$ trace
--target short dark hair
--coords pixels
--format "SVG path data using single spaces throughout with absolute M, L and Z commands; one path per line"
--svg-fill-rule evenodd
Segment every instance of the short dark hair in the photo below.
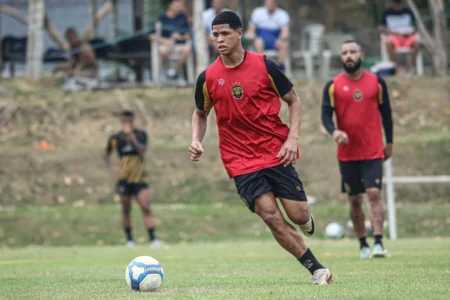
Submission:
M 241 20 L 237 14 L 231 11 L 224 11 L 220 13 L 214 18 L 214 19 L 211 26 L 220 25 L 224 25 L 228 24 L 232 29 L 240 29 L 242 28 L 242 24 Z
M 403 4 L 403 0 L 392 0 L 392 2 L 399 4 Z
M 351 39 L 345 41 L 341 44 L 343 45 L 347 44 L 354 43 L 360 48 L 361 51 L 362 49 L 362 45 L 361 47 L 360 43 L 355 40 Z
M 124 110 L 120 112 L 119 116 L 122 117 L 127 117 L 134 118 L 134 112 L 131 110 Z

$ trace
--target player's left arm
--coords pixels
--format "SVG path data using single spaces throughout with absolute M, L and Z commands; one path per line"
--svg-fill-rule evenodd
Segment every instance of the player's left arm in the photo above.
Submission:
M 131 132 L 130 137 L 131 142 L 134 144 L 139 155 L 142 156 L 144 155 L 147 149 L 147 135 L 145 131 L 137 131 L 137 133 L 133 132 Z
M 384 80 L 380 77 L 378 77 L 379 90 L 378 97 L 379 105 L 379 109 L 382 119 L 383 126 L 386 140 L 386 145 L 384 150 L 385 154 L 385 160 L 392 156 L 393 140 L 393 128 L 392 113 L 388 91 L 387 86 Z
M 291 82 L 286 76 L 278 67 L 274 62 L 266 58 L 265 59 L 266 67 L 268 71 L 271 87 L 283 101 L 287 103 L 289 107 L 289 125 L 290 131 L 287 139 L 277 155 L 285 165 L 294 164 L 298 156 L 298 141 L 301 118 L 301 105 L 300 98 L 293 88 L 293 84 Z

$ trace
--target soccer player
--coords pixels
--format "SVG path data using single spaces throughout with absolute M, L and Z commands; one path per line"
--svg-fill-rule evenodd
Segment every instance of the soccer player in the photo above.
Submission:
M 191 161 L 198 161 L 204 152 L 202 141 L 205 135 L 208 114 L 211 108 L 215 109 L 220 140 L 219 145 L 223 162 L 229 176 L 234 179 L 238 193 L 250 210 L 259 215 L 270 229 L 277 242 L 297 259 L 312 275 L 312 283 L 322 285 L 331 283 L 333 279 L 331 272 L 320 263 L 306 245 L 298 231 L 285 220 L 277 204 L 276 197 L 279 198 L 290 220 L 297 225 L 306 236 L 311 236 L 314 232 L 314 222 L 303 186 L 293 165 L 298 157 L 298 141 L 301 113 L 299 97 L 294 90 L 292 84 L 274 62 L 266 59 L 264 55 L 243 50 L 241 42 L 243 32 L 241 20 L 234 12 L 226 11 L 216 16 L 212 23 L 213 36 L 220 55 L 215 62 L 199 75 L 196 86 L 195 97 L 196 109 L 193 115 L 192 123 L 193 127 L 192 140 L 189 150 Z M 290 112 L 290 128 L 281 121 L 278 115 L 281 106 L 280 97 L 288 104 Z
M 132 231 L 130 215 L 131 209 L 131 198 L 135 196 L 141 209 L 145 225 L 149 235 L 150 245 L 156 247 L 160 246 L 160 241 L 156 240 L 155 233 L 154 222 L 150 211 L 151 191 L 145 179 L 145 169 L 144 156 L 147 149 L 147 135 L 145 131 L 134 128 L 134 112 L 127 110 L 123 110 L 120 115 L 122 130 L 109 138 L 105 153 L 105 162 L 110 168 L 112 165 L 110 157 L 113 150 L 117 150 L 120 161 L 119 167 L 117 169 L 118 179 L 116 186 L 116 190 L 120 197 L 122 208 L 122 221 L 127 240 L 127 246 L 132 248 L 135 244 L 132 235 Z
M 382 244 L 384 215 L 384 208 L 381 199 L 382 175 L 382 162 L 392 156 L 393 146 L 393 125 L 389 98 L 386 84 L 384 80 L 371 73 L 364 71 L 361 66 L 364 55 L 360 45 L 354 41 L 347 41 L 342 46 L 341 60 L 345 71 L 326 84 L 323 92 L 322 115 L 322 122 L 327 131 L 331 134 L 338 145 L 337 153 L 342 181 L 342 193 L 348 193 L 350 208 L 350 215 L 357 235 L 360 241 L 360 258 L 385 257 L 388 255 Z M 366 240 L 365 227 L 365 218 L 362 206 L 364 192 L 368 196 L 371 209 L 370 219 L 372 224 L 375 241 L 372 253 Z M 382 126 L 384 130 L 387 144 L 383 146 Z M 337 128 L 333 122 L 333 112 L 336 114 Z

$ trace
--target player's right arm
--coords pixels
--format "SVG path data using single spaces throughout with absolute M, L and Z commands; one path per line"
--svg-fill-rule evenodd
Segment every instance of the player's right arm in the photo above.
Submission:
M 325 85 L 323 91 L 322 108 L 321 115 L 322 123 L 324 127 L 330 135 L 332 135 L 336 142 L 340 144 L 348 144 L 348 137 L 346 133 L 336 128 L 333 119 L 334 107 L 335 103 L 334 98 L 334 84 L 332 80 Z
M 104 161 L 107 167 L 112 167 L 111 156 L 111 154 L 115 147 L 117 142 L 116 139 L 117 138 L 113 135 L 111 136 L 110 136 L 107 142 L 107 145 L 105 149 L 104 156 Z
M 206 73 L 204 70 L 199 76 L 197 80 L 195 93 L 195 97 L 196 109 L 194 112 L 192 119 L 192 141 L 190 147 L 189 146 L 190 157 L 192 161 L 199 161 L 200 157 L 204 151 L 202 145 L 202 141 L 205 135 L 207 126 L 207 119 L 209 112 L 212 107 L 212 102 L 206 86 Z

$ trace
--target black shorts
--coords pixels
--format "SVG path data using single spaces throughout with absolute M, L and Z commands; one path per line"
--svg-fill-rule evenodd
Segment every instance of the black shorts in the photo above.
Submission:
M 297 201 L 307 201 L 307 197 L 303 188 L 303 185 L 295 169 L 292 165 L 286 167 L 280 165 L 251 173 L 237 176 L 233 178 L 235 182 L 238 193 L 241 198 L 252 212 L 254 212 L 256 198 L 270 191 L 274 193 L 276 197 L 286 199 Z
M 143 182 L 133 183 L 128 183 L 127 180 L 119 180 L 116 184 L 116 193 L 122 196 L 134 196 L 138 195 L 141 191 L 149 187 L 148 183 Z
M 382 159 L 375 159 L 373 160 L 354 161 L 346 162 L 339 162 L 340 170 L 342 181 L 341 188 L 343 193 L 347 193 L 350 195 L 355 195 L 365 193 L 366 189 L 371 188 L 377 188 L 381 189 L 382 185 Z

